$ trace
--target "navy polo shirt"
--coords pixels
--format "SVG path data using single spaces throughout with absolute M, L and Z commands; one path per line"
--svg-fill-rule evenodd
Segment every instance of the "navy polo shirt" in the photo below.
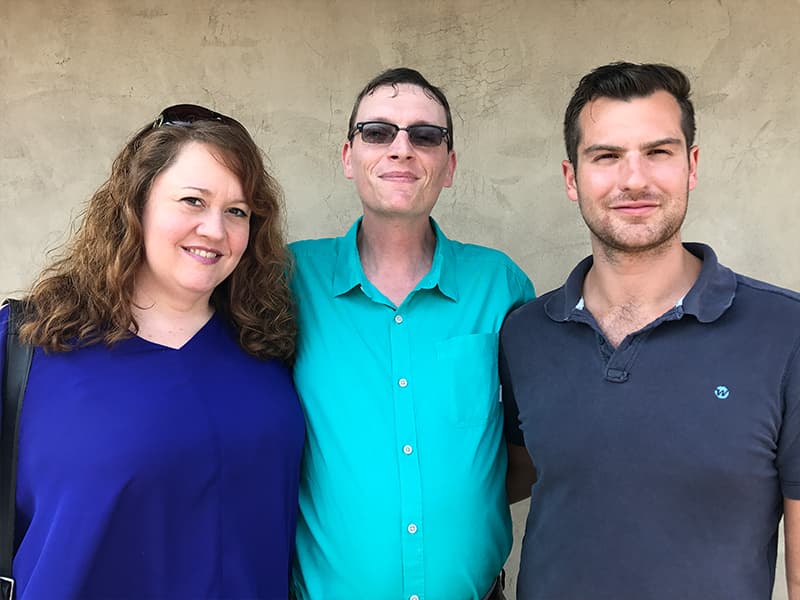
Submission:
M 508 439 L 526 446 L 538 471 L 526 527 L 518 584 L 520 600 L 642 600 L 765 600 L 771 597 L 783 497 L 800 497 L 800 294 L 739 275 L 719 264 L 711 247 L 688 243 L 684 247 L 703 260 L 702 272 L 684 299 L 658 319 L 629 336 L 614 349 L 582 303 L 582 285 L 593 259 L 581 261 L 562 287 L 512 312 L 501 331 L 500 366 Z

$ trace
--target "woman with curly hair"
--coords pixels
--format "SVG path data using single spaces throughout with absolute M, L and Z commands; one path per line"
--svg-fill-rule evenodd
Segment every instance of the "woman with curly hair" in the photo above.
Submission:
M 136 133 L 114 161 L 110 177 L 92 197 L 61 258 L 42 273 L 23 302 L 25 319 L 19 337 L 35 347 L 21 418 L 18 456 L 14 571 L 18 599 L 286 598 L 296 519 L 298 478 L 305 425 L 288 369 L 294 356 L 295 324 L 287 278 L 289 267 L 284 245 L 281 191 L 265 169 L 260 151 L 244 127 L 234 119 L 195 105 L 177 105 L 164 110 L 155 122 Z M 8 312 L 0 310 L 0 339 L 5 339 Z

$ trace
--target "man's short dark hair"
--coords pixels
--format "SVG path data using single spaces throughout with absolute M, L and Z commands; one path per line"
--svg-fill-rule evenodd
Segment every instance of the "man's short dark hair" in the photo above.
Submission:
M 580 141 L 581 133 L 579 123 L 579 115 L 586 104 L 598 98 L 608 98 L 627 101 L 633 98 L 647 97 L 658 91 L 666 91 L 675 98 L 681 110 L 681 127 L 688 149 L 694 144 L 695 128 L 694 108 L 690 100 L 691 88 L 689 80 L 686 75 L 676 68 L 662 64 L 637 64 L 625 62 L 616 62 L 596 68 L 581 79 L 567 107 L 564 122 L 564 136 L 568 160 L 577 168 L 577 151 Z
M 418 71 L 408 68 L 400 67 L 386 70 L 367 83 L 357 96 L 351 113 L 348 125 L 348 139 L 352 142 L 354 135 L 356 114 L 364 97 L 372 93 L 375 89 L 385 86 L 391 86 L 396 89 L 399 84 L 409 84 L 422 88 L 426 94 L 443 106 L 446 116 L 446 126 L 448 130 L 447 143 L 448 152 L 453 149 L 453 125 L 450 107 L 446 97 L 442 90 L 428 82 Z

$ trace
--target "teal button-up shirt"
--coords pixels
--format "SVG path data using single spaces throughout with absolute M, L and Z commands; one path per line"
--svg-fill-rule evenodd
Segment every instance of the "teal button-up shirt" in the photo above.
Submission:
M 296 260 L 293 284 L 299 311 L 299 337 L 294 379 L 307 419 L 307 440 L 301 480 L 294 588 L 299 600 L 404 600 L 476 600 L 486 593 L 503 566 L 511 545 L 511 525 L 504 484 L 506 467 L 497 364 L 499 330 L 507 311 L 534 297 L 532 282 L 503 252 L 448 240 L 431 219 L 437 240 L 431 269 L 400 306 L 396 306 L 368 281 L 361 266 L 356 241 L 359 220 L 344 237 L 296 242 L 290 246 Z

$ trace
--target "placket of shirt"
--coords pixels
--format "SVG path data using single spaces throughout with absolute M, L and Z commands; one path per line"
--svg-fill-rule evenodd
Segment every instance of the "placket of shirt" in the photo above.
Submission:
M 397 461 L 400 480 L 400 521 L 402 545 L 403 599 L 422 600 L 424 596 L 424 545 L 425 525 L 422 521 L 422 491 L 417 436 L 415 405 L 417 387 L 411 367 L 411 349 L 410 344 L 413 316 L 401 306 L 396 312 L 390 313 L 390 336 L 393 380 L 392 384 L 394 405 Z
M 606 360 L 606 371 L 605 376 L 608 381 L 622 383 L 628 380 L 636 358 L 642 345 L 647 339 L 655 328 L 664 322 L 681 319 L 684 313 L 682 306 L 677 305 L 655 320 L 626 337 L 617 348 L 613 348 L 596 325 L 600 340 L 601 353 Z
M 610 382 L 623 383 L 627 381 L 630 375 L 630 371 L 641 345 L 647 338 L 653 329 L 663 322 L 680 319 L 684 315 L 683 307 L 679 304 L 672 308 L 659 318 L 626 337 L 617 348 L 612 346 L 592 315 L 583 308 L 575 308 L 568 319 L 584 323 L 594 330 L 601 355 L 605 363 L 605 379 Z

